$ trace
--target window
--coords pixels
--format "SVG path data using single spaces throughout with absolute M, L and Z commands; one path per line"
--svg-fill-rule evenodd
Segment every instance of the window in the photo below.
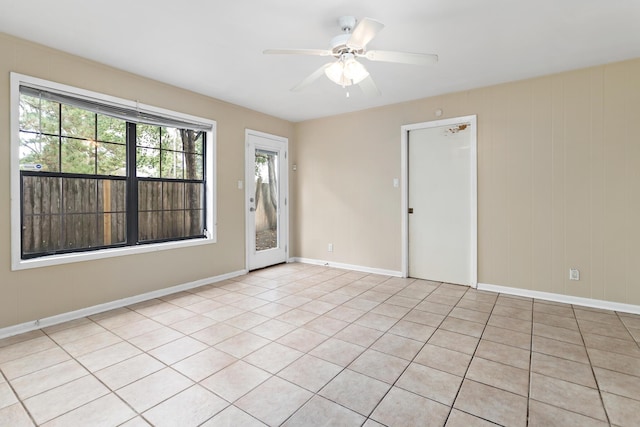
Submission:
M 147 125 L 138 125 L 136 132 L 136 150 L 138 185 L 138 241 L 142 242 L 176 238 L 201 237 L 204 232 L 203 216 L 204 196 L 204 134 L 198 131 Z
M 12 93 L 19 101 L 12 103 L 14 118 L 14 170 L 12 191 L 19 193 L 13 200 L 19 206 L 12 206 L 14 268 L 53 264 L 70 254 L 78 261 L 78 255 L 93 253 L 88 259 L 116 254 L 143 251 L 145 247 L 165 247 L 214 241 L 213 169 L 214 135 L 215 122 L 167 111 L 23 76 L 12 74 Z

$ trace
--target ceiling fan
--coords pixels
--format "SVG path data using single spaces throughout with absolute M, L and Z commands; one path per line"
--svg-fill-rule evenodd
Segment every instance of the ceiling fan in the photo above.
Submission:
M 365 94 L 379 96 L 380 92 L 367 70 L 357 59 L 362 58 L 374 61 L 420 65 L 432 64 L 438 62 L 438 56 L 433 54 L 411 53 L 406 52 L 371 50 L 366 49 L 367 45 L 385 25 L 373 19 L 365 18 L 359 22 L 352 16 L 343 16 L 338 19 L 338 24 L 343 33 L 331 39 L 331 49 L 268 49 L 263 51 L 264 54 L 293 54 L 334 57 L 336 60 L 328 63 L 319 68 L 291 89 L 293 91 L 299 91 L 313 83 L 324 74 L 332 81 L 341 86 L 346 87 L 358 84 Z

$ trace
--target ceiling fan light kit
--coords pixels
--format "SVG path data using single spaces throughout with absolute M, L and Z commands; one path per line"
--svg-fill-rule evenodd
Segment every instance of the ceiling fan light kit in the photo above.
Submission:
M 333 82 L 343 87 L 347 87 L 356 84 L 368 95 L 380 95 L 380 91 L 364 66 L 356 58 L 363 58 L 374 61 L 422 65 L 438 62 L 438 55 L 389 51 L 367 51 L 366 46 L 385 26 L 381 23 L 368 17 L 359 22 L 352 16 L 343 16 L 338 19 L 338 25 L 343 33 L 331 39 L 331 50 L 313 49 L 269 49 L 264 51 L 265 54 L 295 54 L 321 56 L 333 56 L 336 60 L 322 66 L 291 89 L 293 91 L 298 91 L 311 84 L 324 74 Z
M 358 84 L 367 77 L 369 76 L 369 73 L 363 65 L 355 60 L 353 54 L 344 53 L 339 60 L 330 65 L 324 70 L 325 74 L 330 80 L 339 85 L 346 87 L 354 84 Z

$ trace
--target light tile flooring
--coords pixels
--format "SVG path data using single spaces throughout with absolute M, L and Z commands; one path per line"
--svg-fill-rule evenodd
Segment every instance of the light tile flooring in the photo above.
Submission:
M 640 418 L 640 316 L 483 292 L 460 286 L 417 280 L 394 278 L 302 264 L 287 264 L 259 271 L 234 279 L 13 337 L 0 340 L 0 425 L 5 426 L 176 426 L 315 426 L 488 426 L 497 424 L 508 426 L 639 426 Z

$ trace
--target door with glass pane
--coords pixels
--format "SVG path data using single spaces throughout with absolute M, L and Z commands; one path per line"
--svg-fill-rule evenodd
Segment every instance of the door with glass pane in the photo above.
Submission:
M 287 258 L 288 241 L 287 170 L 287 139 L 254 131 L 246 131 L 246 201 L 247 267 L 251 270 L 285 262 Z

